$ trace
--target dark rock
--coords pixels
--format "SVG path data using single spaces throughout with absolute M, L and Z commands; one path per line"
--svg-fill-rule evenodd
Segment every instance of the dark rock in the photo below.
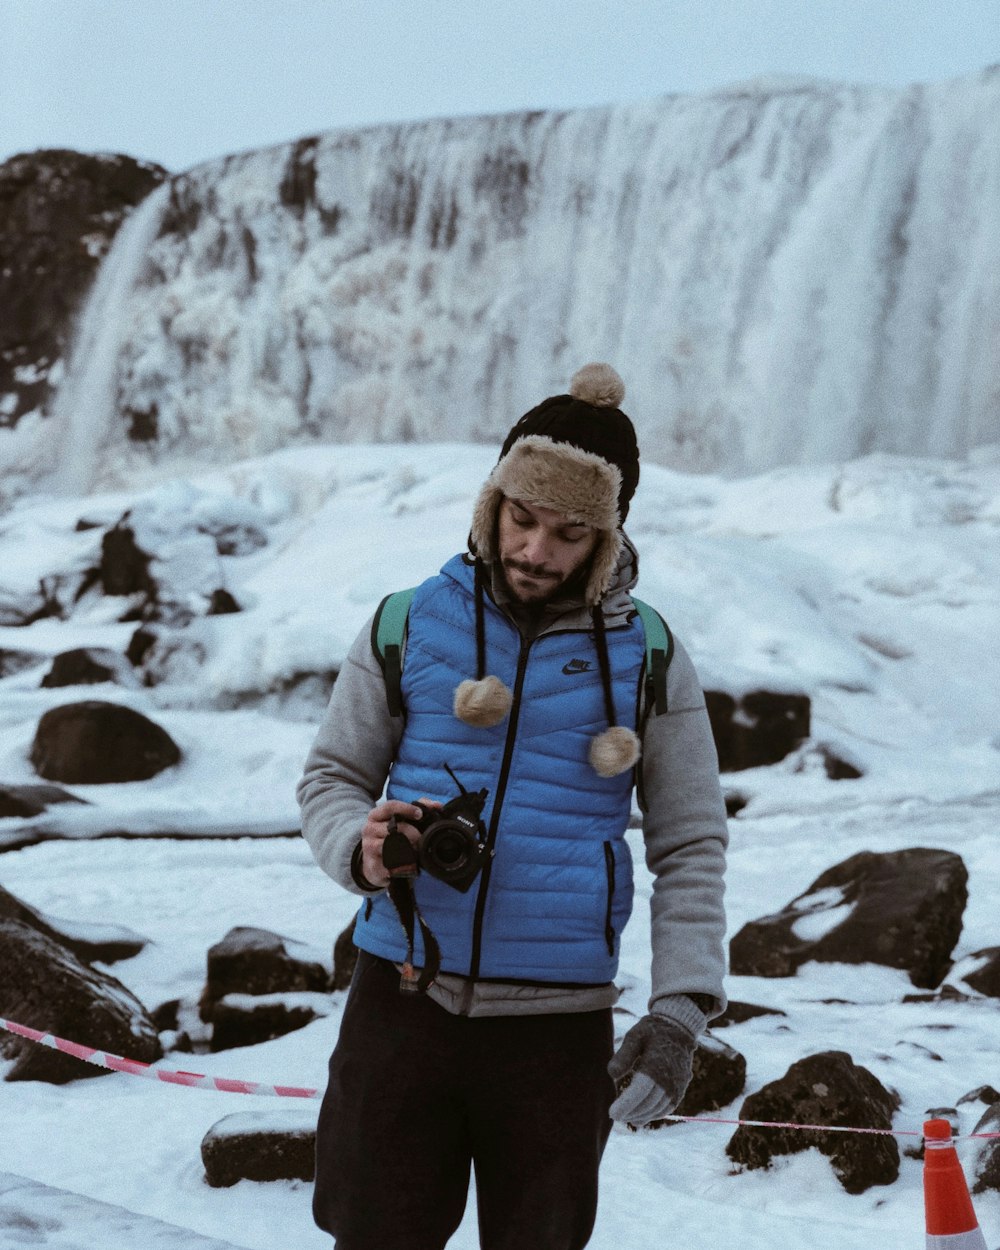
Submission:
M 789 694 L 757 690 L 745 694 L 738 700 L 725 692 L 705 691 L 705 697 L 721 772 L 729 772 L 777 763 L 788 756 L 810 733 L 810 698 L 803 694 Z
M 751 1019 L 769 1016 L 787 1018 L 787 1013 L 778 1009 L 731 1000 L 728 1003 L 725 1011 L 710 1023 L 713 1030 L 731 1025 L 743 1023 Z
M 1000 1102 L 1000 1092 L 991 1085 L 981 1085 L 963 1095 L 958 1101 L 959 1106 L 978 1101 L 990 1106 Z
M 97 960 L 107 964 L 134 957 L 148 944 L 148 939 L 120 926 L 89 924 L 79 924 L 44 915 L 0 887 L 0 919 L 13 919 L 26 924 L 67 948 L 81 960 L 88 963 Z
M 141 666 L 146 656 L 157 640 L 157 635 L 149 629 L 140 627 L 135 630 L 130 639 L 126 651 L 126 657 L 133 666 L 137 667 Z
M 242 1180 L 267 1181 L 296 1179 L 310 1181 L 314 1179 L 315 1133 L 316 1111 L 308 1108 L 273 1112 L 250 1112 L 233 1114 L 216 1123 L 202 1139 L 201 1153 L 207 1181 L 212 1187 L 228 1187 Z
M 21 1024 L 101 1050 L 149 1063 L 161 1058 L 162 1050 L 154 1024 L 139 1001 L 116 979 L 81 962 L 70 950 L 20 920 L 0 918 L 0 1015 Z M 11 1034 L 0 1034 L 0 1054 L 17 1061 L 6 1074 L 5 1080 L 42 1080 L 54 1083 L 101 1075 L 104 1070 L 74 1057 Z
M 325 992 L 329 990 L 330 974 L 310 949 L 292 940 L 262 929 L 241 926 L 231 929 L 222 940 L 209 949 L 207 959 L 207 980 L 202 999 L 202 1018 L 212 1020 L 214 1005 L 228 994 L 267 995 L 301 991 Z
M 859 779 L 865 774 L 853 764 L 841 758 L 825 746 L 821 746 L 819 749 L 826 775 L 832 780 L 848 780 Z
M 127 659 L 120 653 L 104 648 L 78 648 L 55 655 L 50 671 L 42 678 L 41 687 L 51 688 L 85 684 L 98 684 L 110 682 L 129 687 L 135 687 L 139 684 Z
M 166 731 L 134 709 L 114 703 L 92 700 L 57 707 L 45 713 L 39 723 L 30 753 L 31 763 L 43 777 L 73 784 L 101 784 L 146 780 L 179 762 L 182 753 Z
M 1000 1192 L 1000 1137 L 978 1143 L 972 1168 L 974 1180 L 971 1192 L 979 1194 L 988 1191 Z M 986 1111 L 974 1127 L 973 1132 L 977 1134 L 1000 1133 L 1000 1102 L 994 1102 Z
M 812 1055 L 792 1065 L 785 1076 L 749 1096 L 742 1105 L 739 1119 L 890 1130 L 899 1101 L 868 1069 L 855 1064 L 847 1053 L 834 1051 Z M 877 1134 L 855 1134 L 806 1129 L 739 1127 L 726 1147 L 727 1156 L 748 1169 L 767 1168 L 775 1157 L 795 1153 L 814 1147 L 829 1157 L 837 1177 L 847 1192 L 858 1195 L 874 1185 L 890 1184 L 898 1178 L 900 1159 L 897 1142 L 892 1136 Z
M 331 988 L 335 991 L 348 989 L 357 963 L 358 951 L 353 940 L 356 919 L 352 919 L 349 925 L 338 937 L 335 942 L 333 952 L 333 974 Z
M 233 614 L 241 611 L 240 606 L 230 592 L 222 588 L 218 588 L 211 593 L 207 615 Z
M 15 425 L 26 412 L 47 408 L 53 387 L 49 379 L 54 365 L 66 356 L 76 317 L 101 262 L 124 219 L 167 175 L 164 169 L 126 156 L 86 155 L 70 151 L 48 150 L 15 156 L 0 165 L 0 347 L 0 395 L 14 394 L 14 408 L 0 411 L 0 426 Z
M 74 803 L 86 805 L 86 801 L 75 796 L 59 787 L 36 784 L 0 786 L 0 817 L 32 818 L 44 812 L 49 806 L 60 803 Z
M 981 949 L 971 953 L 960 961 L 949 971 L 948 978 L 949 985 L 941 988 L 949 988 L 952 981 L 962 982 L 977 993 L 992 998 L 1000 998 L 1000 947 L 995 946 Z
M 101 583 L 105 594 L 113 596 L 124 596 L 141 593 L 155 599 L 156 593 L 156 584 L 150 573 L 151 555 L 138 546 L 134 532 L 124 518 L 113 527 L 106 531 L 102 538 L 99 570 Z
M 748 923 L 731 939 L 730 964 L 733 975 L 790 976 L 806 961 L 878 964 L 907 971 L 913 984 L 921 988 L 937 987 L 948 968 L 951 954 L 960 934 L 967 897 L 967 871 L 960 855 L 926 847 L 886 853 L 860 852 L 825 872 L 804 892 L 779 912 Z M 796 928 L 815 923 L 814 918 L 839 908 L 830 926 L 816 938 L 796 935 Z
M 257 1044 L 296 1031 L 327 1013 L 325 997 L 312 1003 L 290 995 L 275 994 L 263 996 L 229 995 L 212 1003 L 210 1012 L 212 1027 L 210 1051 L 215 1052 Z

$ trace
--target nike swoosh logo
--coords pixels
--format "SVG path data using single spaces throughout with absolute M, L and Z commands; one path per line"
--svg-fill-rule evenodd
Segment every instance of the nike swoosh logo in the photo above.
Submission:
M 592 667 L 591 662 L 587 660 L 582 660 L 573 658 L 563 666 L 562 671 L 565 675 L 572 675 L 591 671 Z

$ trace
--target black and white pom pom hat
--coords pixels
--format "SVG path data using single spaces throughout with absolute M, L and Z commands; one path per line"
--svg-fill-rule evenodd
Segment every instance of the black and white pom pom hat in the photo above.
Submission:
M 639 756 L 639 741 L 632 731 L 616 724 L 601 601 L 614 577 L 622 547 L 622 526 L 639 479 L 639 456 L 634 427 L 619 407 L 626 391 L 622 379 L 609 364 L 584 365 L 572 378 L 568 393 L 551 397 L 524 415 L 509 432 L 497 463 L 481 490 L 474 509 L 470 538 L 476 573 L 477 679 L 462 681 L 455 693 L 455 716 L 471 726 L 489 727 L 500 723 L 508 715 L 512 700 L 510 690 L 495 676 L 485 674 L 484 566 L 498 559 L 496 544 L 498 513 L 503 498 L 513 498 L 558 512 L 574 523 L 590 525 L 599 532 L 585 588 L 585 599 L 591 611 L 609 727 L 591 742 L 590 763 L 600 775 L 610 777 L 632 768 Z

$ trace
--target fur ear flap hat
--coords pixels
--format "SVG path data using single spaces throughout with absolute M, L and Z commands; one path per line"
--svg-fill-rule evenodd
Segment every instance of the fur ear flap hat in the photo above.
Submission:
M 572 521 L 593 526 L 601 533 L 593 555 L 585 594 L 588 604 L 596 604 L 608 588 L 616 570 L 622 542 L 621 529 L 639 479 L 639 452 L 632 422 L 618 407 L 625 395 L 624 382 L 610 365 L 595 363 L 583 366 L 571 380 L 569 393 L 551 397 L 524 415 L 508 433 L 497 464 L 482 488 L 474 510 L 471 532 L 472 551 L 488 563 L 494 561 L 498 510 L 503 497 L 514 498 L 562 513 Z
M 481 567 L 498 559 L 496 535 L 500 504 L 505 497 L 552 509 L 573 522 L 591 526 L 599 532 L 585 589 L 585 600 L 591 608 L 609 728 L 592 740 L 590 764 L 602 776 L 610 777 L 629 770 L 639 757 L 639 741 L 633 732 L 615 723 L 601 601 L 614 576 L 622 546 L 621 528 L 639 480 L 639 453 L 633 424 L 620 408 L 626 389 L 618 373 L 609 364 L 587 364 L 574 375 L 567 394 L 553 396 L 525 414 L 508 433 L 498 461 L 482 489 L 475 505 L 469 543 L 476 560 L 477 679 L 463 681 L 455 692 L 454 712 L 461 721 L 474 726 L 495 726 L 507 716 L 512 702 L 510 691 L 497 677 L 484 675 L 485 651 Z

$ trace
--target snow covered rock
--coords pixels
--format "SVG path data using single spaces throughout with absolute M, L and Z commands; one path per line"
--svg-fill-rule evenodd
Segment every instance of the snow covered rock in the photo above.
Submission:
M 775 1016 L 784 1017 L 788 1014 L 781 1010 L 735 1000 L 729 1000 L 725 1011 L 711 1022 L 711 1028 L 715 1030 L 732 1025 L 740 1024 L 752 1019 L 767 1016 Z
M 140 684 L 130 663 L 124 655 L 106 648 L 94 648 L 81 647 L 57 654 L 54 658 L 50 669 L 42 679 L 41 686 L 48 688 L 87 684 L 115 683 L 128 688 L 139 688 Z
M 212 1051 L 253 1044 L 294 1031 L 325 1013 L 331 977 L 330 967 L 310 947 L 268 931 L 251 927 L 235 927 L 207 953 L 207 979 L 199 1008 L 202 1019 L 213 1026 Z
M 777 763 L 788 756 L 809 735 L 811 704 L 808 695 L 755 690 L 736 698 L 727 693 L 708 690 L 705 695 L 707 708 L 719 759 L 720 772 L 730 772 Z
M 181 761 L 180 749 L 165 730 L 140 713 L 124 705 L 98 700 L 88 700 L 53 708 L 44 714 L 39 722 L 30 753 L 31 762 L 39 774 L 47 779 L 79 784 L 98 784 L 147 780 Z
M 116 978 L 82 963 L 70 950 L 21 920 L 0 918 L 0 964 L 5 972 L 0 982 L 0 1015 L 15 1022 L 142 1062 L 154 1062 L 163 1052 L 155 1028 L 141 1003 Z M 16 1063 L 5 1073 L 5 1080 L 40 1080 L 59 1083 L 100 1074 L 105 1070 L 12 1034 L 0 1035 L 0 1054 Z
M 214 1187 L 228 1187 L 243 1179 L 266 1181 L 299 1179 L 310 1182 L 314 1177 L 315 1132 L 317 1109 L 312 1105 L 301 1108 L 289 1108 L 278 1111 L 237 1113 L 223 1118 L 208 1131 L 201 1144 L 201 1153 L 208 1184 Z
M 40 814 L 53 804 L 68 803 L 84 804 L 86 801 L 57 786 L 51 786 L 38 784 L 0 786 L 0 817 L 31 818 Z
M 974 1178 L 973 1193 L 981 1193 L 987 1191 L 1000 1192 L 1000 1138 L 979 1142 L 972 1168 Z M 985 1112 L 974 1128 L 974 1133 L 1000 1133 L 1000 1101 L 995 1101 Z
M 832 1051 L 811 1055 L 793 1064 L 784 1076 L 749 1096 L 742 1104 L 739 1118 L 802 1124 L 891 1129 L 893 1112 L 900 1106 L 897 1096 L 889 1092 L 868 1069 L 856 1064 L 846 1052 Z M 766 1168 L 778 1156 L 796 1153 L 814 1147 L 829 1157 L 835 1173 L 847 1192 L 858 1195 L 874 1185 L 889 1185 L 898 1178 L 900 1159 L 896 1138 L 875 1134 L 826 1133 L 820 1130 L 739 1127 L 726 1147 L 727 1156 L 748 1169 Z
M 821 874 L 804 893 L 791 901 L 780 912 L 749 922 L 730 941 L 730 965 L 733 975 L 789 977 L 805 962 L 873 963 L 905 970 L 917 988 L 937 987 L 948 970 L 951 954 L 960 935 L 967 898 L 968 873 L 960 855 L 934 848 L 913 848 L 889 853 L 860 852 Z
M 215 1052 L 256 1044 L 286 1035 L 329 1013 L 331 1006 L 329 996 L 319 993 L 298 992 L 294 993 L 259 995 L 229 994 L 212 1004 L 210 1014 L 212 1029 L 210 1051 Z
M 707 1032 L 700 1038 L 694 1053 L 692 1079 L 677 1111 L 681 1115 L 694 1116 L 717 1110 L 730 1104 L 743 1093 L 746 1081 L 746 1059 L 736 1049 Z
M 972 952 L 959 961 L 949 970 L 944 988 L 953 987 L 965 996 L 971 997 L 980 995 L 991 998 L 1000 998 L 1000 947 L 993 946 Z
M 0 886 L 0 919 L 11 919 L 19 921 L 66 947 L 85 963 L 95 960 L 105 963 L 111 963 L 134 957 L 149 943 L 147 939 L 124 927 L 113 925 L 86 924 L 47 916 L 26 904 Z

